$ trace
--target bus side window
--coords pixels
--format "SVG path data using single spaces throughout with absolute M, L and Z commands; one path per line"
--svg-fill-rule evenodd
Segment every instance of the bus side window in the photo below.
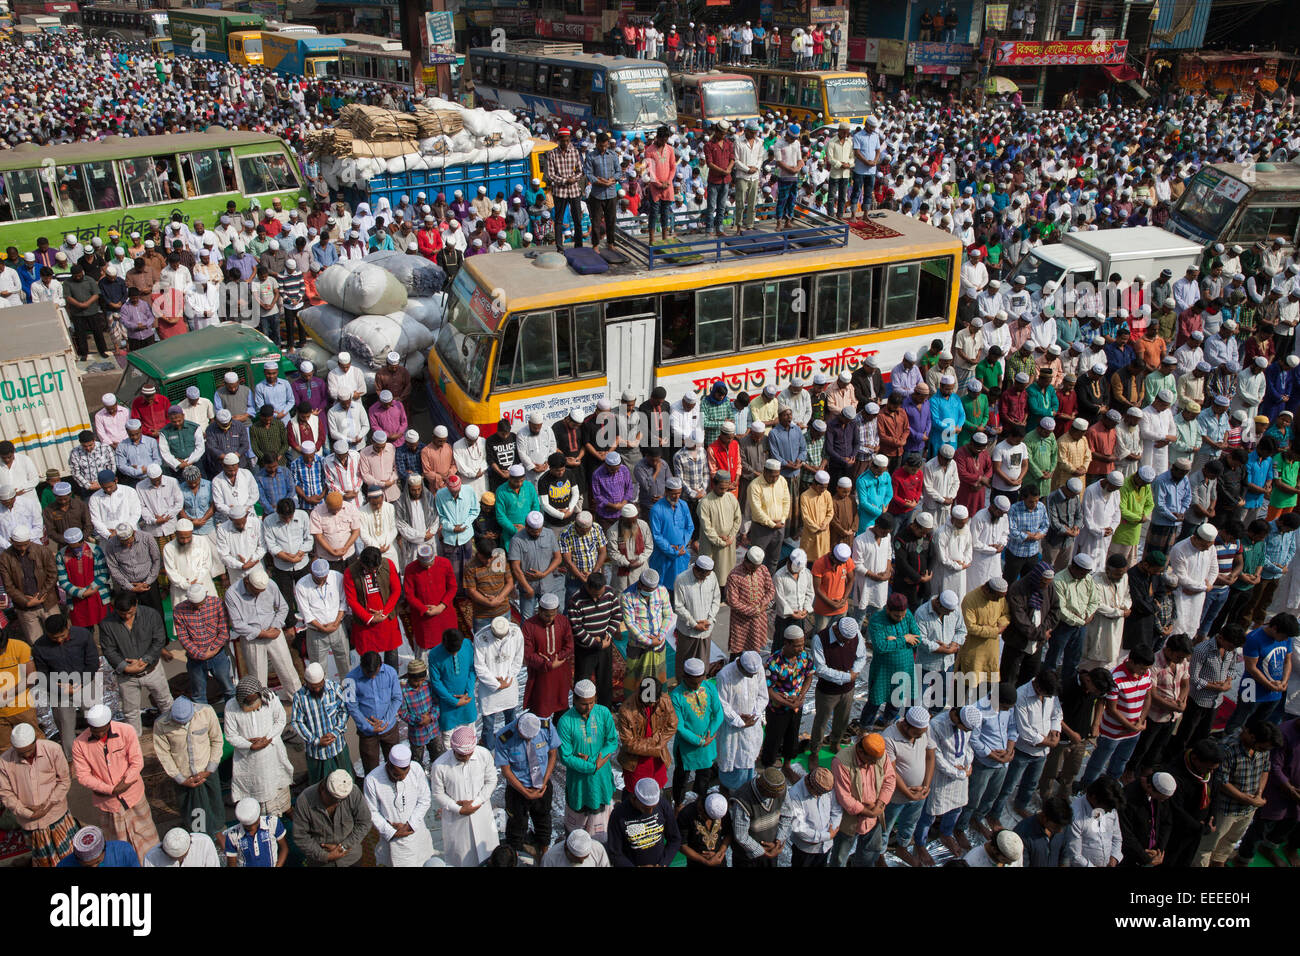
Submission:
M 872 282 L 871 269 L 860 269 L 855 271 L 819 276 L 816 281 L 816 325 L 815 332 L 816 336 L 841 335 L 869 328 L 871 316 L 870 297 Z
M 808 301 L 807 291 L 802 288 L 802 278 L 782 280 L 768 280 L 746 284 L 742 288 L 741 329 L 741 348 L 753 347 L 797 340 L 803 337 L 807 329 Z
M 1270 225 L 1272 221 L 1273 211 L 1272 207 L 1248 206 L 1245 211 L 1232 237 L 1239 242 L 1251 242 L 1264 240 L 1268 237 Z
M 551 95 L 556 98 L 569 100 L 573 98 L 573 79 L 574 69 L 567 67 L 562 67 L 553 72 L 551 87 Z
M 587 69 L 580 69 L 575 71 L 576 99 L 581 102 L 586 102 L 591 99 L 592 87 L 592 71 Z
M 507 60 L 503 62 L 501 73 L 501 84 L 504 88 L 512 90 L 516 88 L 516 79 L 518 71 L 518 63 L 514 60 Z
M 43 182 L 39 169 L 12 170 L 3 174 L 4 180 L 4 190 L 6 202 L 0 207 L 0 214 L 8 221 L 26 220 L 42 218 L 55 214 L 49 203 L 48 183 Z
M 920 268 L 918 263 L 908 263 L 888 267 L 883 312 L 883 321 L 885 328 L 913 323 L 917 316 L 917 297 Z
M 54 173 L 55 206 L 57 213 L 64 216 L 91 211 L 91 205 L 79 165 L 57 166 Z
M 126 184 L 130 203 L 134 205 L 144 205 L 164 202 L 165 196 L 154 168 L 153 162 L 147 158 L 119 160 L 119 171 L 122 182 Z
M 497 356 L 496 387 L 507 387 L 514 384 L 514 371 L 517 361 L 520 319 L 513 315 L 508 318 Z
M 1273 210 L 1269 231 L 1270 237 L 1278 237 L 1284 239 L 1288 244 L 1293 243 L 1296 237 L 1297 227 L 1300 222 L 1300 207 L 1290 206 L 1292 207 L 1278 207 Z
M 534 91 L 534 83 L 536 71 L 536 65 L 531 61 L 524 60 L 517 64 L 515 84 L 517 90 L 521 92 L 530 93 Z
M 472 57 L 471 64 L 473 78 L 476 84 L 482 84 L 485 79 L 485 74 L 484 70 L 485 64 L 484 58 L 480 57 Z
M 693 292 L 681 291 L 662 295 L 660 308 L 662 337 L 661 355 L 664 360 L 688 357 L 695 353 L 695 298 Z
M 550 65 L 543 63 L 538 63 L 537 69 L 536 93 L 543 96 L 549 95 Z
M 696 92 L 692 91 L 686 94 L 683 112 L 689 115 L 703 118 L 700 109 L 700 98 Z
M 948 304 L 951 291 L 952 259 L 946 257 L 928 260 L 922 263 L 920 275 L 915 317 L 920 321 L 946 321 L 948 314 Z
M 113 166 L 110 161 L 95 161 L 82 164 L 82 173 L 86 182 L 90 200 L 92 207 L 99 210 L 120 208 L 122 204 L 119 189 L 114 175 Z
M 487 80 L 490 85 L 498 85 L 501 77 L 501 61 L 495 58 L 487 61 Z
M 815 79 L 806 79 L 801 84 L 801 105 L 806 108 L 818 110 L 821 104 L 819 81 Z
M 575 376 L 580 376 L 599 374 L 603 367 L 604 350 L 602 336 L 602 306 L 598 303 L 574 307 Z
M 598 119 L 603 120 L 607 123 L 609 122 L 610 113 L 609 98 L 607 93 L 596 93 L 593 99 L 593 108 L 594 114 Z
M 735 291 L 733 286 L 726 286 L 702 290 L 697 293 L 696 326 L 697 355 L 707 355 L 729 352 L 733 349 L 734 303 Z

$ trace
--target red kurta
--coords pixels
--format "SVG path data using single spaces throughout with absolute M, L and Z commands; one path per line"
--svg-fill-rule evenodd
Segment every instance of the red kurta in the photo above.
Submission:
M 953 503 L 965 506 L 971 516 L 986 506 L 986 501 L 988 486 L 976 484 L 979 480 L 991 478 L 992 472 L 991 456 L 987 450 L 975 453 L 973 445 L 965 445 L 956 452 L 954 459 L 959 477 L 959 489 Z
M 87 628 L 94 627 L 108 615 L 100 594 L 97 590 L 82 598 L 70 598 L 68 618 L 70 625 Z M 82 547 L 80 557 L 73 557 L 70 549 L 65 549 L 61 556 L 69 582 L 74 588 L 94 588 L 94 557 L 90 547 Z
M 345 574 L 344 586 L 347 602 L 353 616 L 351 628 L 353 646 L 360 655 L 370 651 L 384 652 L 398 648 L 401 642 L 401 632 L 396 618 L 388 618 L 376 624 L 368 623 L 373 613 L 380 611 L 391 613 L 395 608 L 401 595 L 401 584 L 396 566 L 389 560 L 385 560 L 389 570 L 389 593 L 386 602 L 379 588 L 378 573 L 362 575 L 364 579 L 361 590 L 365 597 L 363 602 L 358 596 L 358 590 L 354 577 L 355 566 L 349 568 Z
M 525 621 L 521 628 L 524 641 L 524 661 L 528 673 L 524 702 L 525 708 L 542 718 L 548 718 L 568 707 L 569 693 L 573 683 L 574 640 L 570 624 L 564 615 L 557 615 L 549 625 L 542 623 L 536 616 Z M 560 667 L 552 669 L 549 664 L 556 659 L 563 662 Z
M 427 568 L 417 560 L 410 563 L 405 570 L 403 591 L 411 610 L 411 624 L 415 643 L 424 650 L 439 646 L 444 631 L 457 626 L 456 612 L 452 605 L 457 588 L 453 569 L 449 559 L 438 555 Z M 443 610 L 436 615 L 425 616 L 426 609 L 442 604 Z
M 142 394 L 133 399 L 131 407 L 132 416 L 140 421 L 142 433 L 148 436 L 156 438 L 161 430 L 167 423 L 167 412 L 170 406 L 169 400 L 163 394 L 155 394 L 150 401 L 148 396 Z

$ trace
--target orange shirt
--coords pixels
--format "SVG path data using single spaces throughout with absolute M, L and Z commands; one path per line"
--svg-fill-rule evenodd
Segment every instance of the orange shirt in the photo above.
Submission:
M 825 615 L 843 613 L 853 581 L 855 565 L 852 559 L 842 562 L 835 561 L 833 555 L 827 554 L 817 559 L 812 565 L 811 570 L 815 583 L 813 609 L 814 614 Z M 823 599 L 822 594 L 829 600 Z

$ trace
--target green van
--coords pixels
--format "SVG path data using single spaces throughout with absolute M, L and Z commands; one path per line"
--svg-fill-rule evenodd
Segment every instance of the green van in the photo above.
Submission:
M 147 382 L 153 381 L 173 404 L 181 404 L 189 385 L 197 386 L 202 396 L 211 399 L 228 371 L 233 371 L 251 390 L 265 379 L 263 365 L 269 361 L 277 361 L 286 381 L 296 368 L 269 339 L 257 330 L 232 322 L 184 333 L 127 355 L 127 366 L 116 392 L 119 401 L 127 407 Z

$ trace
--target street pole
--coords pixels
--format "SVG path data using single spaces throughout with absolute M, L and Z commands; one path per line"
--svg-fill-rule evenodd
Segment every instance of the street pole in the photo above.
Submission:
M 412 78 L 418 85 L 422 84 L 424 59 L 425 12 L 446 12 L 446 0 L 398 0 L 401 12 L 402 30 L 401 40 L 403 48 L 411 54 Z M 449 64 L 436 64 L 437 95 L 453 97 L 455 91 L 451 90 L 450 69 Z

